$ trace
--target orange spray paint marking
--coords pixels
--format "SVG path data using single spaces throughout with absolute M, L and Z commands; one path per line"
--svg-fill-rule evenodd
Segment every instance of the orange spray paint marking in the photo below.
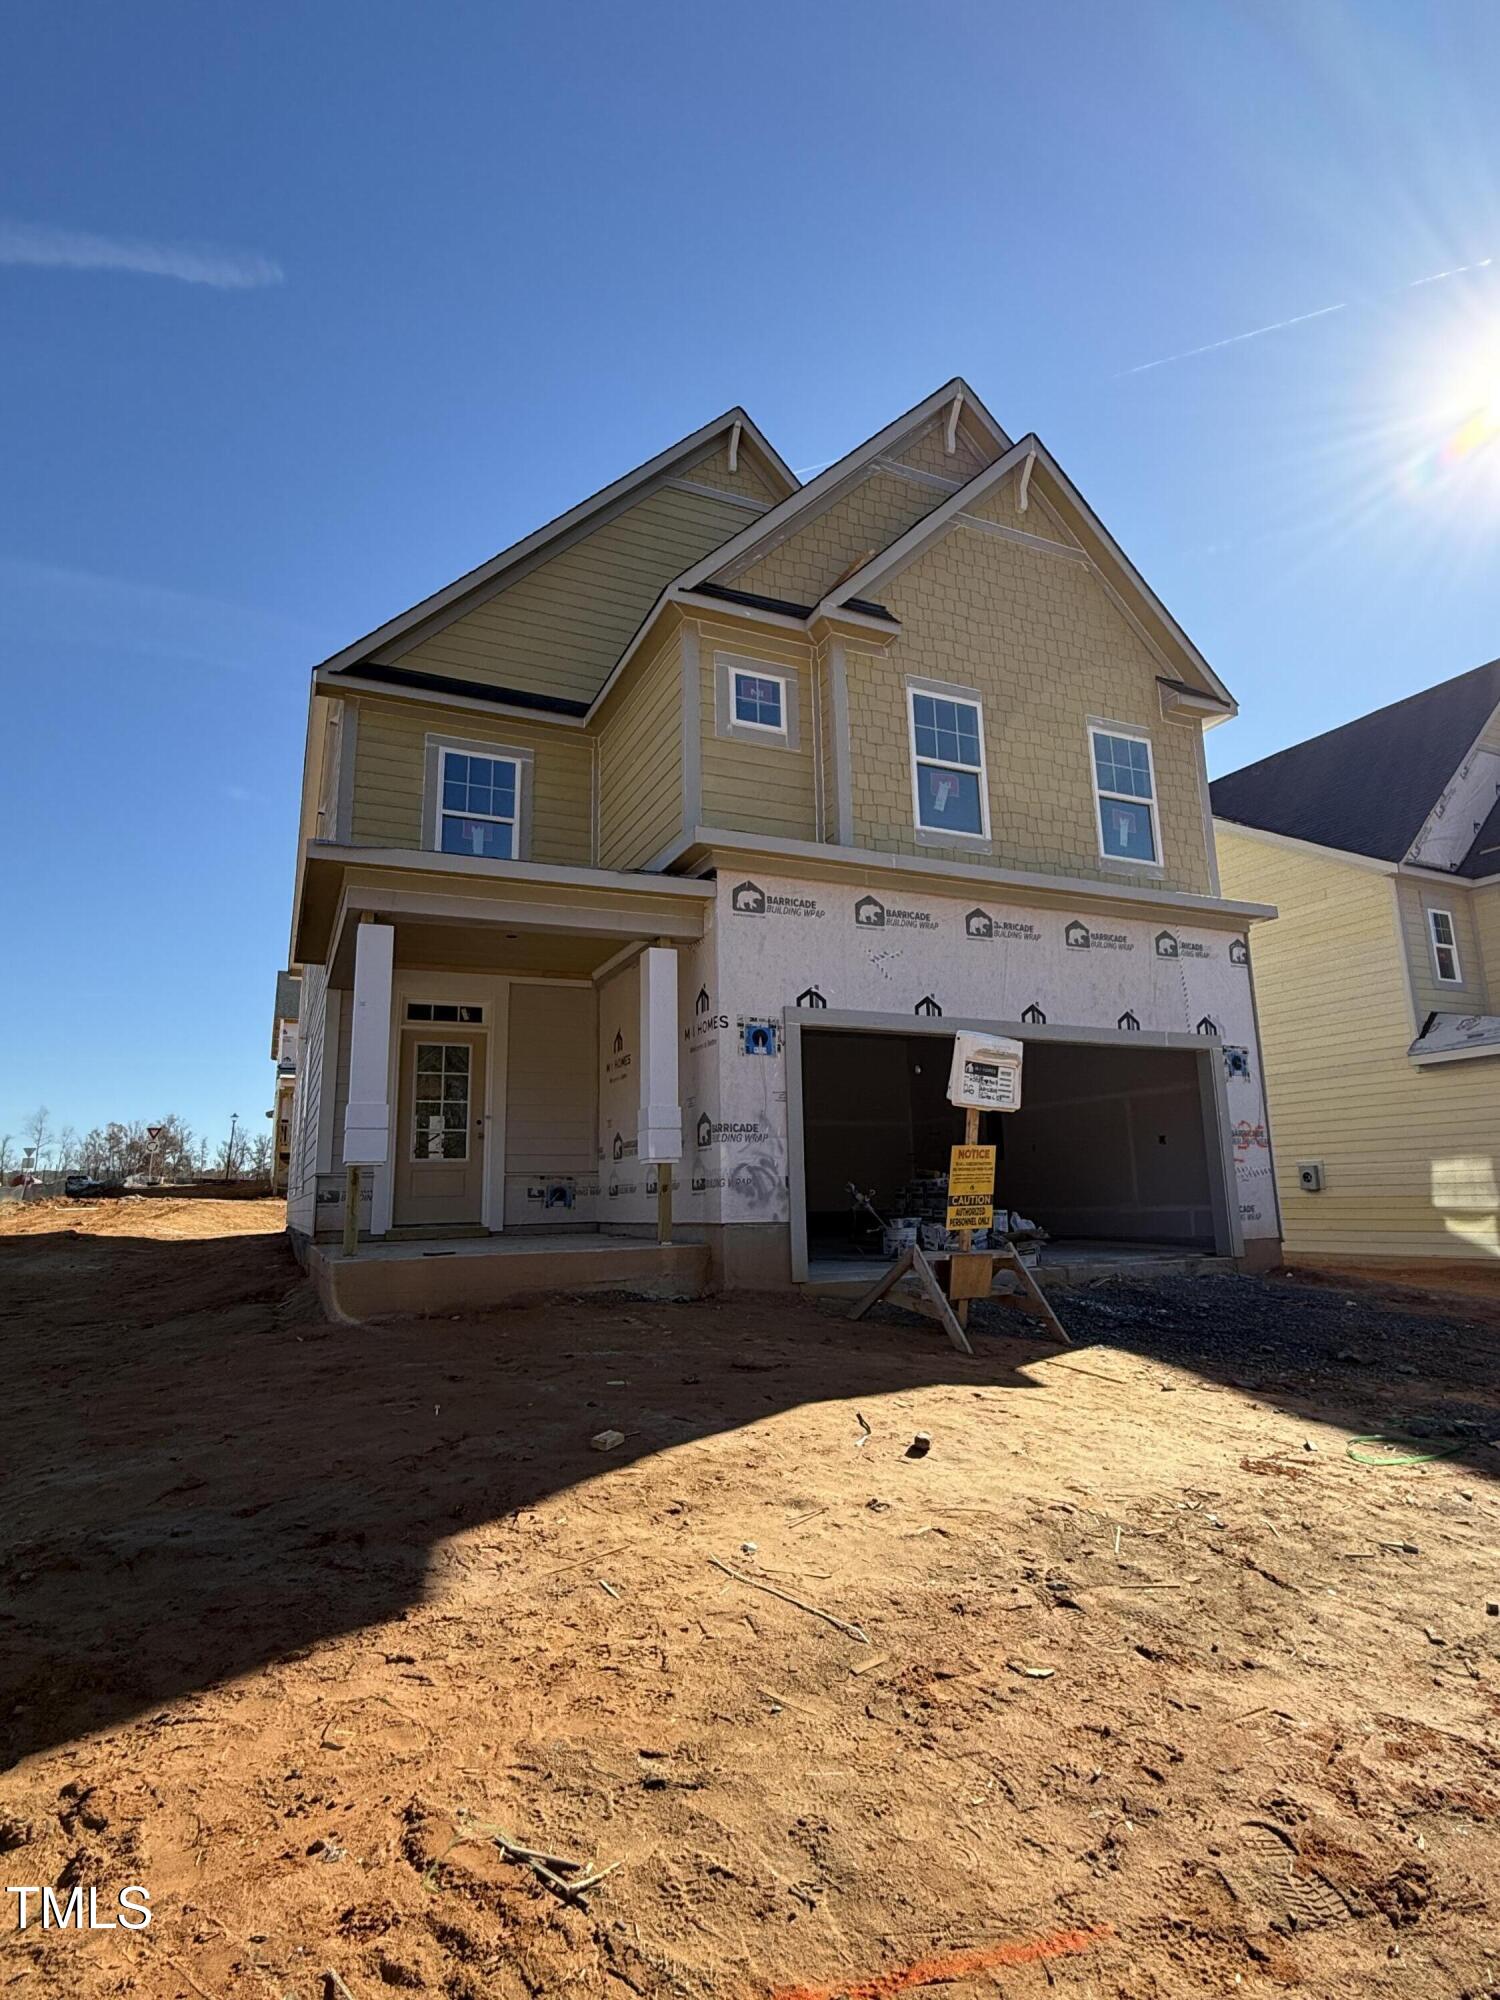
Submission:
M 768 2000 L 883 2000 L 918 1987 L 950 1981 L 1002 1967 L 1011 1967 L 1086 1951 L 1115 1935 L 1112 1926 L 1103 1925 L 1085 1929 L 1067 1930 L 985 1946 L 931 1958 L 866 1979 L 825 1984 L 778 1987 Z

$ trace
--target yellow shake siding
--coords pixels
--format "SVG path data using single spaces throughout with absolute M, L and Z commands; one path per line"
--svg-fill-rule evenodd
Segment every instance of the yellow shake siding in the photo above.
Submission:
M 810 840 L 817 837 L 814 722 L 812 692 L 812 651 L 809 642 L 794 633 L 705 618 L 699 626 L 700 700 L 702 735 L 702 823 L 748 833 Z M 800 746 L 796 749 L 720 737 L 716 732 L 716 654 L 721 652 L 757 661 L 795 677 Z
M 678 476 L 721 490 L 739 493 L 767 507 L 786 497 L 780 486 L 773 488 L 770 481 L 757 467 L 742 444 L 735 473 L 729 471 L 727 442 Z
M 1411 972 L 1413 994 L 1419 1025 L 1429 1012 L 1483 1012 L 1488 1010 L 1486 976 L 1475 932 L 1469 890 L 1407 877 L 1397 879 L 1396 887 Z M 1460 984 L 1442 983 L 1437 977 L 1428 916 L 1431 909 L 1446 910 L 1452 917 L 1463 979 Z
M 681 831 L 683 814 L 682 658 L 680 630 L 672 632 L 654 653 L 639 654 L 603 708 L 598 727 L 599 781 L 599 866 L 623 869 L 642 867 Z
M 735 505 L 664 486 L 400 656 L 402 667 L 585 701 L 597 694 L 618 657 L 665 585 L 699 558 L 740 531 L 756 517 Z
M 844 573 L 885 548 L 946 498 L 943 492 L 889 473 L 875 472 L 789 535 L 788 539 L 755 562 L 723 579 L 743 590 L 808 605 L 818 603 Z
M 898 462 L 965 483 L 999 454 L 988 451 L 982 454 L 960 425 L 953 454 L 949 456 L 944 447 L 947 418 L 935 422 L 903 449 L 891 454 Z
M 856 842 L 878 850 L 984 862 L 1114 882 L 1140 881 L 1203 894 L 1211 890 L 1197 763 L 1196 725 L 1164 721 L 1160 713 L 1157 662 L 1086 567 L 958 526 L 877 591 L 903 626 L 884 657 L 848 652 Z M 937 845 L 915 837 L 905 684 L 910 676 L 973 687 L 983 700 L 991 818 L 990 847 Z M 1090 716 L 1142 728 L 1152 741 L 1164 864 L 1158 871 L 1109 866 L 1100 855 L 1086 719 Z
M 427 736 L 532 750 L 527 776 L 531 786 L 531 844 L 528 859 L 566 864 L 588 864 L 592 857 L 592 744 L 584 731 L 409 702 L 385 702 L 363 697 L 358 704 L 351 837 L 356 845 L 416 849 L 424 845 L 424 793 Z
M 1280 917 L 1252 931 L 1251 947 L 1285 1242 L 1293 1255 L 1460 1258 L 1500 1256 L 1500 1160 L 1500 1059 L 1417 1069 L 1405 1054 L 1413 1035 L 1393 878 L 1256 840 L 1220 823 L 1217 844 L 1224 895 L 1276 904 Z M 1325 1191 L 1302 1194 L 1295 1176 L 1299 1160 L 1323 1162 Z

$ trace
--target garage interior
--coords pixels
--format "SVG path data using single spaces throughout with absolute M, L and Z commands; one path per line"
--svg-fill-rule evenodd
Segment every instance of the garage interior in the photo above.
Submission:
M 980 1140 L 997 1146 L 996 1202 L 1041 1224 L 1051 1252 L 1058 1245 L 1106 1252 L 1112 1246 L 1214 1255 L 1218 1244 L 1204 1104 L 1204 1058 L 1194 1050 L 1028 1040 L 1020 1111 L 982 1114 Z M 802 1087 L 809 1268 L 881 1256 L 879 1232 L 850 1196 L 852 1182 L 888 1222 L 900 1213 L 903 1192 L 915 1178 L 947 1171 L 949 1148 L 964 1138 L 964 1113 L 947 1102 L 946 1090 L 952 1047 L 950 1035 L 830 1030 L 802 1032 Z

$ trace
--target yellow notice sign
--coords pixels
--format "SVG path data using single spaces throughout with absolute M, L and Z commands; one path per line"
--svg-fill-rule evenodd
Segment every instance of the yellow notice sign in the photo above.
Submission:
M 996 1148 L 992 1145 L 957 1145 L 951 1149 L 946 1225 L 949 1230 L 986 1230 L 993 1220 L 993 1196 L 996 1166 Z
M 946 1214 L 946 1225 L 949 1230 L 976 1230 L 989 1228 L 993 1219 L 993 1199 L 991 1195 L 949 1195 Z
M 955 1145 L 950 1151 L 949 1196 L 979 1196 L 992 1197 L 995 1183 L 996 1161 L 996 1146 L 976 1145 Z

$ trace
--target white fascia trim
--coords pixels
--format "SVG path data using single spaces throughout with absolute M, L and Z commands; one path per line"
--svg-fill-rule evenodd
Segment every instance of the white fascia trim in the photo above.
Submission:
M 715 487 L 684 477 L 672 477 L 663 482 L 668 488 L 712 499 L 758 516 L 768 511 L 773 502 L 755 499 L 745 494 Z
M 731 829 L 698 826 L 673 845 L 674 857 L 696 847 L 776 859 L 831 862 L 868 871 L 903 873 L 1019 890 L 1051 893 L 1115 903 L 1126 902 L 1247 922 L 1268 921 L 1279 915 L 1276 906 L 1097 879 L 1047 875 L 960 861 L 948 862 L 855 847 L 770 836 L 749 836 Z
M 428 707 L 435 706 L 569 729 L 580 729 L 587 726 L 588 716 L 569 716 L 519 705 L 427 689 L 394 685 L 320 667 L 314 671 L 314 691 L 328 695 L 356 694 L 366 697 L 413 701 Z
M 328 861 L 348 867 L 385 869 L 420 874 L 448 874 L 498 883 L 627 891 L 632 894 L 680 896 L 701 900 L 711 893 L 698 883 L 681 878 L 570 865 L 494 860 L 428 850 L 390 849 L 308 841 L 306 851 L 308 860 Z
M 1085 551 L 1075 545 L 1040 536 L 1002 523 L 990 521 L 961 511 L 954 518 L 956 525 L 1014 543 L 1038 553 L 1069 561 L 1090 568 L 1097 567 Z M 1205 697 L 1205 706 L 1210 705 Z
M 800 515 L 832 500 L 843 488 L 919 424 L 947 409 L 957 394 L 963 395 L 965 409 L 974 413 L 989 430 L 1001 451 L 1009 449 L 1009 440 L 961 378 L 954 378 L 843 458 L 834 462 L 805 486 L 774 507 L 756 523 L 701 559 L 678 577 L 676 585 L 684 590 L 754 557 L 763 542 L 771 542 Z
M 1408 1059 L 1414 1067 L 1436 1066 L 1449 1063 L 1488 1058 L 1500 1058 L 1500 1045 L 1493 1044 L 1488 1046 L 1420 1054 L 1408 1049 Z
M 942 475 L 908 465 L 898 460 L 882 456 L 875 461 L 875 469 L 893 476 L 948 494 L 958 491 L 965 482 L 955 477 Z
M 737 424 L 786 483 L 791 497 L 796 498 L 800 483 L 742 408 L 736 406 L 481 564 L 319 664 L 322 669 L 333 670 L 357 662 L 488 583 L 547 544 L 659 476 Z
M 1275 847 L 1393 877 L 1400 871 L 1397 864 L 1351 851 L 1333 848 L 1235 821 L 1216 815 L 1213 822 L 1216 834 L 1221 831 L 1239 835 Z

